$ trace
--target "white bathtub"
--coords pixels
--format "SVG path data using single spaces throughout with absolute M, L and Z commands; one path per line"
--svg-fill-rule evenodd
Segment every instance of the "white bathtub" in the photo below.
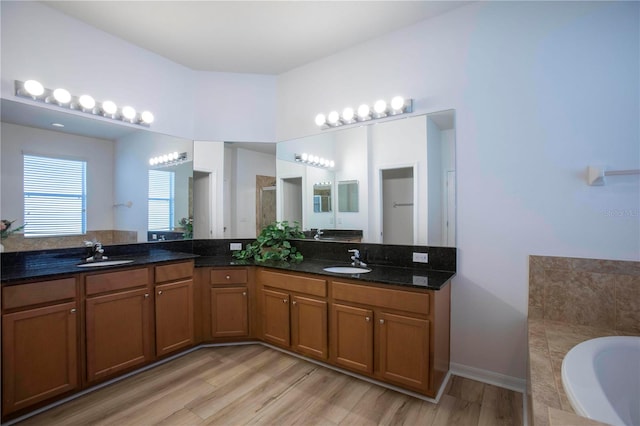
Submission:
M 562 364 L 562 380 L 565 391 L 573 407 L 577 414 L 616 426 L 640 426 L 640 337 L 632 336 L 613 336 L 592 339 L 581 343 L 572 348 L 565 357 Z

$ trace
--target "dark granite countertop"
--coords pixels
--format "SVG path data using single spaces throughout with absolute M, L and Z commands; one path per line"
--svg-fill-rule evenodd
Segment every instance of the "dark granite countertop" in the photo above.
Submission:
M 300 263 L 279 263 L 257 264 L 245 261 L 239 261 L 230 256 L 201 256 L 194 254 L 159 249 L 146 252 L 124 254 L 108 257 L 108 260 L 134 260 L 130 263 L 117 265 L 79 268 L 78 264 L 82 263 L 77 254 L 57 253 L 40 253 L 36 255 L 22 256 L 12 263 L 4 262 L 1 274 L 2 285 L 13 285 L 29 279 L 54 279 L 59 276 L 67 276 L 73 274 L 112 270 L 165 262 L 195 259 L 195 267 L 219 267 L 258 266 L 289 271 L 316 274 L 336 278 L 354 279 L 364 283 L 371 282 L 382 283 L 417 288 L 438 290 L 442 287 L 454 276 L 455 272 L 403 267 L 368 265 L 372 272 L 357 274 L 340 274 L 325 272 L 323 268 L 329 266 L 348 266 L 348 264 L 330 260 L 306 259 Z
M 108 260 L 134 260 L 130 263 L 110 266 L 100 266 L 98 261 L 95 267 L 80 268 L 76 265 L 83 263 L 76 253 L 39 253 L 35 255 L 25 255 L 18 258 L 12 263 L 2 262 L 1 281 L 3 285 L 12 285 L 28 279 L 41 278 L 54 279 L 59 276 L 82 273 L 111 270 L 118 268 L 126 268 L 134 266 L 145 266 L 153 263 L 172 262 L 182 260 L 195 259 L 197 255 L 160 249 L 139 253 L 124 254 L 113 256 L 108 256 Z
M 251 262 L 237 260 L 229 256 L 202 256 L 195 259 L 195 267 L 252 266 L 258 266 L 289 271 L 316 274 L 336 278 L 351 279 L 362 281 L 364 285 L 369 282 L 381 283 L 423 289 L 439 290 L 454 276 L 456 272 L 434 270 L 419 268 L 412 268 L 387 266 L 367 265 L 372 272 L 356 274 L 328 273 L 322 269 L 329 266 L 351 266 L 347 263 L 342 263 L 330 260 L 312 259 L 306 259 L 300 263 L 270 263 L 258 264 Z

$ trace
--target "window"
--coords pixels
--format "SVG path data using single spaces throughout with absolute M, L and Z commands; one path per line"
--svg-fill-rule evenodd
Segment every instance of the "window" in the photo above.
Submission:
M 86 162 L 82 161 L 30 155 L 25 154 L 23 158 L 24 166 L 24 195 L 25 237 L 35 237 L 84 234 L 86 230 Z
M 173 230 L 174 226 L 175 182 L 175 172 L 155 170 L 149 170 L 149 196 L 148 203 L 149 207 L 148 226 L 148 230 Z

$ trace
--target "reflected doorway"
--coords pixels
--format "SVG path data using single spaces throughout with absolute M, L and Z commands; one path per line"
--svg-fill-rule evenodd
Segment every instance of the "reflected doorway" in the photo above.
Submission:
M 256 175 L 256 236 L 259 235 L 263 228 L 275 222 L 276 220 L 276 178 L 273 176 L 268 176 Z
M 294 222 L 299 222 L 303 226 L 302 216 L 303 217 L 302 177 L 294 177 L 290 178 L 282 178 L 282 210 L 281 221 L 288 221 L 291 225 Z
M 382 220 L 382 244 L 414 245 L 414 167 L 401 167 L 401 168 L 385 169 L 381 170 L 382 206 L 381 210 Z
M 212 197 L 215 187 L 215 174 L 209 172 L 197 171 L 193 171 L 193 194 L 192 198 L 193 208 L 193 239 L 208 239 L 213 237 L 213 210 L 214 198 Z

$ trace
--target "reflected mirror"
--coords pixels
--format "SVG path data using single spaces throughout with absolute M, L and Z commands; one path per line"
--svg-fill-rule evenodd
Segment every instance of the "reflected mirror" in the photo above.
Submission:
M 289 196 L 302 200 L 302 227 L 304 231 L 323 230 L 346 230 L 362 232 L 362 243 L 444 246 L 454 247 L 455 241 L 455 110 L 449 110 L 422 115 L 379 121 L 374 124 L 324 132 L 320 134 L 278 143 L 276 155 L 277 214 L 278 220 L 289 220 Z M 333 199 L 330 205 L 338 205 L 337 209 L 321 210 L 316 183 L 322 179 L 327 182 L 337 182 L 337 191 L 323 193 Z M 335 163 L 333 169 L 322 168 L 297 161 L 303 154 L 329 159 Z M 294 178 L 299 181 L 298 192 L 292 194 L 287 183 Z M 323 232 L 335 241 L 335 233 Z
M 338 212 L 358 212 L 358 181 L 351 180 L 353 181 L 338 181 Z
M 314 213 L 324 213 L 332 211 L 332 205 L 331 182 L 315 183 L 313 189 L 313 209 Z
M 14 234 L 2 242 L 6 251 L 18 251 L 81 246 L 84 239 L 96 239 L 105 244 L 131 243 L 184 238 L 184 233 L 188 234 L 193 208 L 193 201 L 191 197 L 193 145 L 192 141 L 152 132 L 141 127 L 112 122 L 106 119 L 84 117 L 66 112 L 3 99 L 2 104 L 1 186 L 2 218 L 16 220 L 15 227 L 29 222 L 28 217 L 24 217 L 23 182 L 23 152 L 58 158 L 86 160 L 86 187 L 85 234 L 50 237 L 25 237 L 21 234 Z M 168 172 L 173 175 L 173 190 L 159 197 L 158 203 L 163 203 L 162 224 L 151 225 L 156 229 L 149 233 L 149 219 L 154 216 L 149 189 L 149 169 Z M 149 159 L 175 152 L 186 155 L 179 161 L 153 166 L 149 164 Z M 53 127 L 51 123 L 57 123 L 65 127 Z

